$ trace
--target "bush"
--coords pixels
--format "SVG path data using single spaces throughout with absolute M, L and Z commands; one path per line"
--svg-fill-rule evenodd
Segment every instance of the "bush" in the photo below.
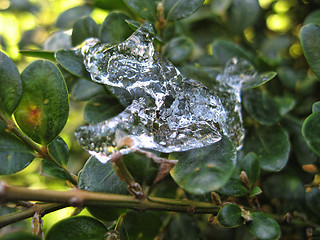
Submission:
M 44 44 L 45 49 L 29 50 L 21 49 L 22 63 L 28 57 L 42 58 L 31 63 L 20 73 L 14 61 L 5 52 L 0 52 L 0 173 L 4 176 L 0 188 L 0 226 L 13 225 L 8 234 L 3 231 L 2 239 L 62 239 L 280 239 L 294 239 L 315 238 L 319 235 L 320 205 L 319 175 L 320 137 L 319 89 L 320 67 L 320 22 L 319 1 L 303 2 L 284 0 L 272 1 L 210 0 L 167 1 L 141 0 L 106 1 L 94 0 L 62 12 L 52 28 L 56 30 Z M 42 216 L 69 206 L 75 207 L 75 211 L 64 219 L 57 222 L 43 233 Z M 37 163 L 33 171 L 44 176 L 41 189 L 33 189 L 18 172 L 28 167 L 31 162 Z M 39 7 L 25 0 L 23 6 L 12 1 L 9 11 L 18 14 L 25 11 L 39 12 Z M 100 25 L 90 16 L 95 9 L 105 12 L 106 17 Z M 15 222 L 32 217 L 32 236 L 27 227 Z M 38 46 L 37 42 L 22 37 L 20 46 Z M 72 188 L 64 191 L 50 190 L 50 184 Z M 78 128 L 73 136 L 75 128 L 83 124 L 78 114 L 83 114 L 87 126 Z M 34 34 L 40 30 L 36 28 L 28 31 Z M 80 145 L 91 154 L 90 159 Z M 71 36 L 63 31 L 72 29 Z M 80 159 L 86 159 L 83 167 Z

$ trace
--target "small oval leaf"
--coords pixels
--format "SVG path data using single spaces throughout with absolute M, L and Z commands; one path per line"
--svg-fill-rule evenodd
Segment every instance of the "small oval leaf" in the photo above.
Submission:
M 258 75 L 253 78 L 249 80 L 251 81 L 247 81 L 242 84 L 241 89 L 244 90 L 254 88 L 262 85 L 274 78 L 277 74 L 276 72 L 265 72 L 267 73 L 256 74 Z
M 241 170 L 245 171 L 248 178 L 251 186 L 256 182 L 259 177 L 260 173 L 260 162 L 256 154 L 252 152 L 248 152 L 250 153 L 246 154 L 242 161 L 241 166 Z
M 67 88 L 65 81 L 59 69 L 51 62 L 42 60 L 38 60 L 30 64 L 23 72 L 21 76 L 23 84 L 23 92 L 21 100 L 15 112 L 15 118 L 21 130 L 36 142 L 43 145 L 49 144 L 62 130 L 68 118 L 69 110 L 69 104 Z
M 124 0 L 129 7 L 139 16 L 142 18 L 151 22 L 155 22 L 156 20 L 156 7 L 155 0 Z
M 72 41 L 72 45 L 75 46 L 79 45 L 80 44 L 85 40 L 92 37 L 95 38 L 99 37 L 98 36 L 99 29 L 97 24 L 96 23 L 92 18 L 88 16 L 88 17 L 76 21 L 73 27 L 71 39 Z
M 106 96 L 99 96 L 90 100 L 87 104 L 85 108 L 84 115 L 85 121 L 91 124 L 96 124 L 103 121 L 107 120 L 117 115 L 123 111 L 124 109 L 122 105 L 115 98 L 111 98 Z
M 12 60 L 6 55 L 0 51 L 0 110 L 10 115 L 14 112 L 20 100 L 22 92 L 22 83 L 18 69 Z
M 173 21 L 185 18 L 191 15 L 192 14 L 199 8 L 203 5 L 204 0 L 166 0 L 165 2 L 164 0 L 165 17 L 167 21 Z
M 25 144 L 12 134 L 4 132 L 0 132 L 0 175 L 6 175 L 10 174 L 15 173 L 23 169 L 29 165 L 35 157 L 33 151 L 26 146 Z
M 320 52 L 320 26 L 318 26 L 314 24 L 309 24 L 307 25 L 302 27 L 300 33 L 301 43 L 304 54 L 309 64 L 313 71 L 317 76 L 319 79 L 320 77 L 320 60 L 319 56 Z
M 220 209 L 220 210 L 217 215 L 217 219 L 219 224 L 223 226 L 223 227 L 232 228 L 239 226 L 241 223 L 242 225 L 242 219 L 241 214 L 242 212 L 240 208 L 236 205 L 232 204 L 229 204 Z
M 176 166 L 171 170 L 171 175 L 177 184 L 188 192 L 196 194 L 202 194 L 213 191 L 225 185 L 229 178 L 230 178 L 234 168 L 236 160 L 236 149 L 233 143 L 226 137 L 222 137 L 220 141 L 211 145 L 201 148 L 193 149 L 188 151 L 170 154 L 170 158 L 179 160 Z
M 129 16 L 123 13 L 119 12 L 113 12 L 108 15 L 102 24 L 100 30 L 100 38 L 101 42 L 113 44 L 122 42 L 123 41 L 129 37 L 133 31 L 132 30 L 129 26 L 126 20 L 130 20 Z
M 190 38 L 185 37 L 181 36 L 183 37 L 178 37 L 171 39 L 168 43 L 164 48 L 163 51 L 164 56 L 169 59 L 172 63 L 177 64 L 179 64 L 185 61 L 190 57 L 192 53 L 194 48 L 194 44 Z
M 263 213 L 257 212 L 251 213 L 252 221 L 248 222 L 246 226 L 248 227 L 249 232 L 255 236 L 259 239 L 264 240 L 276 240 L 280 238 L 281 233 L 279 224 L 272 218 L 268 215 Z
M 79 6 L 72 8 L 69 9 L 60 14 L 57 20 L 56 25 L 58 28 L 65 29 L 70 29 L 79 18 L 87 16 L 92 12 L 92 8 L 86 5 L 82 5 L 84 6 Z
M 302 133 L 307 143 L 311 150 L 319 156 L 320 156 L 320 112 L 318 112 L 311 114 L 304 122 L 302 128 Z
M 77 101 L 86 101 L 96 96 L 107 93 L 103 86 L 94 82 L 83 79 L 79 79 L 72 85 L 71 94 L 72 99 L 76 100 Z
M 61 240 L 65 239 L 72 240 L 99 240 L 103 239 L 107 231 L 106 227 L 99 221 L 91 217 L 85 216 L 76 216 L 74 217 L 70 217 L 62 220 L 53 225 L 49 230 L 46 236 L 46 240 Z

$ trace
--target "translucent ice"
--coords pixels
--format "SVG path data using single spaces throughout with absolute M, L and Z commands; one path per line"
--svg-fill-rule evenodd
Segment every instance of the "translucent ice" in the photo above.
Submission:
M 83 55 L 85 66 L 90 73 L 93 81 L 101 84 L 105 84 L 126 108 L 122 113 L 104 122 L 94 125 L 80 127 L 76 132 L 76 137 L 82 146 L 102 162 L 108 161 L 113 153 L 118 152 L 125 154 L 138 149 L 148 149 L 167 153 L 177 151 L 184 151 L 205 146 L 219 141 L 223 135 L 229 136 L 237 147 L 241 147 L 244 131 L 242 124 L 240 97 L 241 83 L 256 74 L 252 67 L 245 61 L 232 60 L 226 67 L 224 73 L 218 76 L 214 92 L 210 90 L 198 81 L 184 77 L 167 59 L 161 58 L 154 48 L 153 44 L 152 27 L 147 23 L 142 26 L 126 40 L 119 44 L 112 45 L 100 43 L 97 39 L 89 39 L 77 51 Z

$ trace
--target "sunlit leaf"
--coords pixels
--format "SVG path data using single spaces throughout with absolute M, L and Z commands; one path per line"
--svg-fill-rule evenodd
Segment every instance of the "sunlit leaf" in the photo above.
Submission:
M 170 158 L 179 160 L 178 164 L 172 169 L 171 174 L 176 183 L 184 189 L 191 193 L 198 194 L 203 194 L 207 192 L 213 191 L 225 185 L 228 180 L 231 176 L 236 160 L 236 149 L 232 142 L 227 137 L 222 137 L 222 139 L 218 142 L 208 146 L 183 152 L 170 154 Z
M 0 52 L 0 110 L 10 115 L 14 112 L 20 100 L 22 92 L 22 84 L 19 71 L 12 60 L 6 55 L 2 52 Z
M 45 145 L 49 144 L 62 130 L 68 118 L 69 108 L 68 94 L 65 81 L 59 69 L 51 62 L 42 60 L 39 60 L 32 63 L 25 69 L 21 75 L 23 86 L 23 92 L 21 100 L 15 112 L 15 118 L 21 130 L 36 142 Z
M 33 57 L 46 59 L 52 61 L 56 61 L 55 56 L 54 57 L 55 53 L 54 51 L 37 50 L 20 50 L 20 53 L 25 56 L 29 57 Z

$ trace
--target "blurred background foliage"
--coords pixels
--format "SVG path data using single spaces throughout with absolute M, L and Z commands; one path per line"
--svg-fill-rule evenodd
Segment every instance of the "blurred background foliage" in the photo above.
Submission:
M 282 116 L 289 111 L 297 118 L 297 125 L 287 118 L 283 122 L 291 132 L 294 139 L 293 144 L 299 145 L 302 120 L 311 113 L 312 104 L 319 99 L 319 82 L 310 69 L 304 57 L 299 38 L 300 30 L 304 23 L 320 21 L 320 0 L 206 0 L 204 4 L 196 13 L 185 19 L 167 25 L 166 29 L 160 34 L 165 44 L 163 51 L 164 55 L 181 68 L 183 73 L 192 76 L 199 67 L 204 68 L 214 65 L 218 62 L 223 63 L 224 52 L 219 54 L 220 40 L 227 40 L 246 50 L 243 54 L 254 59 L 255 67 L 261 71 L 275 71 L 279 74 L 276 79 L 261 88 L 268 88 L 269 93 L 279 96 L 278 101 L 283 103 Z M 73 24 L 82 17 L 91 16 L 97 24 L 101 25 L 111 11 L 119 10 L 126 13 L 134 20 L 142 22 L 127 6 L 122 0 L 68 0 L 0 0 L 0 36 L 1 50 L 14 60 L 21 72 L 34 59 L 21 55 L 18 51 L 27 49 L 54 50 L 73 47 L 71 37 Z M 74 137 L 74 130 L 85 122 L 83 113 L 86 102 L 93 94 L 85 91 L 87 83 L 75 85 L 71 80 L 67 82 L 71 96 L 70 104 L 70 115 L 66 126 L 60 135 L 66 142 L 70 150 L 69 169 L 76 174 L 90 155 L 81 150 Z M 34 188 L 44 188 L 61 190 L 68 189 L 63 180 L 52 179 L 39 175 L 40 160 L 36 160 L 25 169 L 18 173 L 7 176 L 0 176 L 0 180 L 5 178 L 6 182 L 17 185 L 25 185 Z M 318 172 L 316 160 L 303 160 L 303 155 L 299 158 L 297 153 L 297 160 L 301 172 L 312 174 L 303 175 L 305 184 L 311 182 L 315 175 L 314 183 L 320 183 L 319 176 L 312 173 Z M 44 231 L 60 219 L 70 214 L 72 209 L 68 208 L 44 216 Z M 179 45 L 190 48 L 181 56 L 174 55 L 172 49 Z M 25 227 L 24 223 L 16 223 L 0 231 L 9 231 L 13 227 Z M 269 179 L 266 184 L 274 187 L 274 179 Z M 93 90 L 96 95 L 101 89 L 97 88 Z M 169 41 L 178 36 L 183 37 L 174 41 Z M 271 196 L 278 193 L 265 192 Z M 77 11 L 66 11 L 76 7 Z M 84 210 L 81 214 L 90 214 Z

